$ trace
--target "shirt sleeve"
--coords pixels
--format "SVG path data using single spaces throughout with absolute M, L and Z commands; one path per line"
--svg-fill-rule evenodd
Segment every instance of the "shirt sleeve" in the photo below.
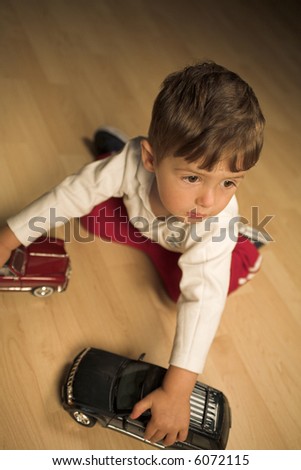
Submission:
M 182 273 L 182 277 L 180 285 L 181 295 L 178 303 L 177 324 L 175 338 L 170 360 L 170 364 L 198 373 L 203 371 L 206 359 L 220 322 L 221 316 L 225 305 L 229 284 L 232 252 L 236 242 L 236 234 L 226 230 L 227 224 L 219 224 L 210 236 L 205 240 L 193 242 L 180 258 L 179 263 Z
M 85 166 L 76 174 L 67 177 L 58 185 L 25 208 L 15 216 L 8 219 L 7 223 L 21 243 L 26 246 L 31 243 L 43 233 L 47 233 L 50 228 L 64 224 L 74 217 L 79 217 L 90 212 L 94 206 L 106 200 L 111 197 L 121 197 L 124 191 L 123 186 L 124 176 L 127 159 L 126 158 L 127 148 L 124 151 L 117 155 L 109 157 L 103 160 L 94 162 Z

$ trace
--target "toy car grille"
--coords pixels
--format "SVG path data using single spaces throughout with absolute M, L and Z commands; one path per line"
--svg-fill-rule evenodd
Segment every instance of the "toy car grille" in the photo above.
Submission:
M 197 383 L 195 386 L 190 399 L 190 426 L 196 429 L 200 429 L 200 427 L 206 431 L 212 433 L 216 431 L 219 411 L 219 406 L 218 393 L 214 390 L 204 386 L 200 383 Z

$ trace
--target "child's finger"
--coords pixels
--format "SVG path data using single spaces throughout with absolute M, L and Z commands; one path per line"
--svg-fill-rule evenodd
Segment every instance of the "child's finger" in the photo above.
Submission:
M 185 441 L 188 435 L 188 428 L 184 430 L 182 430 L 178 433 L 177 440 L 180 441 Z
M 143 413 L 151 408 L 151 400 L 146 397 L 137 403 L 135 405 L 129 417 L 132 419 L 136 419 Z
M 157 442 L 162 441 L 165 437 L 165 433 L 159 430 L 150 430 L 146 429 L 146 431 L 144 437 L 147 441 L 153 442 Z
M 164 439 L 164 445 L 169 446 L 173 445 L 177 439 L 177 435 L 179 435 L 175 432 L 174 432 L 167 434 Z

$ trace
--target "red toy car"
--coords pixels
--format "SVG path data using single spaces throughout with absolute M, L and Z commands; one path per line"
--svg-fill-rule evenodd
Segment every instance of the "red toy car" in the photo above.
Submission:
M 65 250 L 64 241 L 60 239 L 48 237 L 41 237 L 27 247 L 22 245 L 12 252 L 11 256 L 7 262 L 0 270 L 0 291 L 31 291 L 36 297 L 48 297 L 54 292 L 63 292 L 67 287 L 69 279 L 71 273 L 71 269 L 69 257 Z

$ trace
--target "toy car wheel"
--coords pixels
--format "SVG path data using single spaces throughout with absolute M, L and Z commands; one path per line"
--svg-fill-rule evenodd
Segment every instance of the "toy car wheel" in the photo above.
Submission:
M 40 298 L 48 297 L 54 293 L 54 288 L 49 286 L 40 286 L 42 287 L 38 287 L 32 290 L 33 295 Z
M 97 420 L 93 417 L 86 414 L 79 410 L 74 410 L 70 411 L 70 416 L 78 423 L 86 427 L 92 427 L 95 425 L 96 421 Z

